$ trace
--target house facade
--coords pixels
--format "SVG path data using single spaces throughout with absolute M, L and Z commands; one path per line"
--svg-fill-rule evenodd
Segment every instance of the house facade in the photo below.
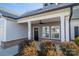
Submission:
M 1 10 L 0 26 L 0 46 L 1 50 L 0 51 L 1 54 L 0 55 L 15 55 L 18 51 L 19 46 L 18 45 L 21 41 L 26 40 L 34 40 L 38 41 L 43 40 L 52 40 L 61 42 L 68 41 L 66 42 L 73 41 L 77 35 L 78 37 L 79 35 L 79 4 L 66 4 L 68 3 L 60 4 L 56 4 L 58 5 L 53 4 L 49 4 L 45 3 L 43 8 L 39 9 L 29 12 L 28 12 L 24 14 L 19 17 L 17 16 L 16 18 L 16 15 L 12 15 L 8 13 L 7 14 L 6 16 Z M 5 53 L 1 53 L 3 50 L 4 52 Z M 11 50 L 13 49 L 14 51 Z

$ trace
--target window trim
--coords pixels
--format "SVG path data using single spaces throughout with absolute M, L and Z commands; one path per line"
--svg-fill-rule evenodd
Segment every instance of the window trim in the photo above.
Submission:
M 78 37 L 79 35 L 79 26 L 74 26 L 74 39 L 76 37 L 75 34 L 75 28 L 78 27 Z
M 50 36 L 51 34 L 51 39 L 60 39 L 60 26 L 53 26 L 54 27 L 59 27 L 59 38 L 52 38 L 52 26 L 50 28 L 51 29 L 50 33 L 51 31 Z M 55 31 L 54 33 L 56 33 Z
M 49 38 L 50 40 L 50 26 L 43 26 L 42 29 L 42 38 Z M 43 27 L 48 27 L 49 29 L 49 37 L 43 36 Z

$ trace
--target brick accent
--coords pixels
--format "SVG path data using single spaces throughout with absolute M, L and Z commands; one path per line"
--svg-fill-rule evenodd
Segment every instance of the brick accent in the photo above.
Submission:
M 10 40 L 12 41 L 1 42 L 1 47 L 6 48 L 11 47 L 17 45 L 18 45 L 23 41 L 28 39 L 26 38 L 20 38 L 22 39 Z

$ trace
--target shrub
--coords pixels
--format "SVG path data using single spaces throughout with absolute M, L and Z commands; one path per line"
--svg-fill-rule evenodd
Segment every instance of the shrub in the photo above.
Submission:
M 79 55 L 79 47 L 73 42 L 63 42 L 60 47 L 61 47 L 61 49 L 65 55 L 69 56 L 78 55 Z
M 62 55 L 70 56 L 77 55 L 75 56 L 79 55 L 79 49 L 78 45 L 73 42 L 64 42 L 59 45 L 61 46 L 58 46 L 52 43 L 54 42 L 47 40 L 46 40 L 40 43 L 40 50 L 39 48 L 40 51 L 37 50 L 37 48 L 36 43 L 37 45 L 36 41 L 29 42 L 28 44 L 24 45 L 24 46 L 20 52 L 20 54 L 19 52 L 20 56 L 38 56 L 36 55 L 45 56 L 64 56 Z M 56 49 L 60 47 L 60 50 Z
M 32 41 L 30 44 L 31 45 L 29 46 L 36 47 L 36 41 Z
M 50 50 L 55 50 L 55 46 L 51 41 L 47 40 L 44 41 L 40 44 L 41 54 L 45 56 L 46 54 L 47 56 L 47 52 Z
M 77 38 L 76 36 L 75 42 L 79 47 L 79 35 Z
M 61 51 L 57 51 L 57 55 L 55 56 L 64 56 L 64 53 Z
M 21 50 L 21 55 L 26 56 L 34 56 L 38 55 L 38 52 L 36 46 L 36 42 L 34 41 L 30 43 L 28 44 L 30 45 L 25 45 L 22 51 Z
M 64 55 L 71 56 L 72 55 L 71 51 L 69 47 L 69 45 L 70 47 L 69 42 L 63 42 L 60 47 L 61 47 L 62 52 L 63 50 Z
M 79 46 L 76 44 L 72 42 L 71 43 L 71 50 L 72 48 L 75 55 L 79 55 Z
M 22 54 L 24 56 L 34 56 L 38 55 L 37 50 L 36 48 L 32 47 L 27 47 L 23 49 Z
M 59 51 L 55 50 L 57 51 L 53 50 L 48 50 L 47 55 L 48 56 L 64 56 L 63 52 L 61 51 Z
M 57 55 L 56 51 L 52 50 L 48 50 L 47 52 L 47 56 L 56 56 Z

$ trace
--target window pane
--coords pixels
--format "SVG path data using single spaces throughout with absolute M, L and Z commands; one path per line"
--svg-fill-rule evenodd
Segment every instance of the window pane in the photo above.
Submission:
M 55 33 L 55 38 L 59 38 L 59 33 Z
M 74 27 L 75 33 L 75 37 L 79 36 L 79 27 L 77 26 Z
M 59 38 L 60 30 L 59 26 L 52 26 L 51 29 L 51 38 Z
M 49 27 L 47 26 L 43 27 L 42 28 L 42 36 L 45 37 L 49 37 Z

